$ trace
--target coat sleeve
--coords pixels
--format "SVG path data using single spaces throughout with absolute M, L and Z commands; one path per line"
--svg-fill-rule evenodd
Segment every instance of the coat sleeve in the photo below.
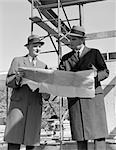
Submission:
M 98 81 L 101 81 L 105 79 L 109 76 L 109 71 L 103 58 L 99 50 L 97 50 L 96 55 L 96 64 L 97 72 L 97 76 L 96 77 Z
M 16 79 L 16 74 L 18 71 L 18 62 L 17 58 L 14 58 L 12 62 L 9 70 L 6 78 L 6 86 L 10 87 L 11 88 L 16 88 L 20 87 L 20 83 L 17 84 Z

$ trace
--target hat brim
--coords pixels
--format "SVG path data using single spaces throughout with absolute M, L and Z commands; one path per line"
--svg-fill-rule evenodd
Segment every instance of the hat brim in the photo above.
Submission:
M 23 46 L 27 46 L 32 44 L 36 44 L 40 45 L 38 44 L 44 45 L 44 42 L 40 41 L 42 42 L 40 42 L 28 43 Z
M 73 33 L 69 33 L 68 35 L 69 39 L 72 35 L 73 36 L 79 37 L 86 38 L 86 36 L 81 36 L 83 35 Z

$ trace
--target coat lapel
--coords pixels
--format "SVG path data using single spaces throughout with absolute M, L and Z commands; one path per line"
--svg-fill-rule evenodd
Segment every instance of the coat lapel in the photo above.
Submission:
M 78 63 L 79 59 L 77 59 L 76 55 L 75 57 L 75 52 L 73 50 L 70 54 L 70 57 L 67 61 L 68 72 L 70 69 L 71 71 L 73 67 L 74 69 L 77 63 Z
M 84 57 L 91 49 L 85 46 L 83 50 L 81 56 L 80 54 L 80 59 L 78 63 L 78 66 L 80 66 L 83 62 L 85 59 Z
M 23 62 L 25 67 L 32 67 L 31 63 L 29 61 L 28 55 L 26 55 L 25 57 L 24 55 L 24 59 Z
M 75 63 L 78 63 L 82 60 L 83 56 L 87 54 L 91 49 L 85 46 L 83 50 L 81 56 L 80 54 L 80 59 L 79 59 L 75 56 L 75 52 L 72 52 L 72 54 L 69 60 L 70 62 L 70 60 Z
M 33 68 L 31 67 L 40 68 L 45 68 L 46 65 L 43 63 L 37 58 L 36 63 L 35 67 L 34 65 L 33 67 L 32 63 L 30 63 L 28 56 L 29 55 L 27 55 L 23 57 L 23 65 L 24 67 L 28 67 Z
M 80 59 L 91 50 L 91 49 L 85 46 L 83 50 L 81 56 L 80 54 Z
M 73 52 L 73 54 L 70 59 L 72 59 L 70 60 L 76 63 L 80 60 L 77 58 L 77 57 L 75 52 Z

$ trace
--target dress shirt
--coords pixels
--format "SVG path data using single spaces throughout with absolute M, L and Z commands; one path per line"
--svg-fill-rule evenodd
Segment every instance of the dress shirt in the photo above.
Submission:
M 79 51 L 79 57 L 80 57 L 84 48 L 84 47 L 83 43 L 82 46 L 80 50 Z M 78 52 L 78 51 L 77 50 L 77 52 Z
M 33 66 L 36 66 L 37 58 L 38 57 L 31 57 L 29 54 L 28 56 L 30 64 L 31 62 Z
M 84 48 L 84 47 L 83 43 L 82 46 L 80 50 L 75 49 L 77 50 L 75 50 L 75 55 L 77 59 L 80 59 L 80 57 Z

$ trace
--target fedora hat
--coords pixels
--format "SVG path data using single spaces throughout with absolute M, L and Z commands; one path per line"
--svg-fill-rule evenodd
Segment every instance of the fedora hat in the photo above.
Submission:
M 27 44 L 23 45 L 26 46 L 32 44 L 39 44 L 43 45 L 44 44 L 43 40 L 42 42 L 38 35 L 32 35 L 28 37 L 28 39 Z
M 71 36 L 84 37 L 85 38 L 86 37 L 85 34 L 85 30 L 83 26 L 73 26 L 71 29 L 71 30 L 68 35 Z

